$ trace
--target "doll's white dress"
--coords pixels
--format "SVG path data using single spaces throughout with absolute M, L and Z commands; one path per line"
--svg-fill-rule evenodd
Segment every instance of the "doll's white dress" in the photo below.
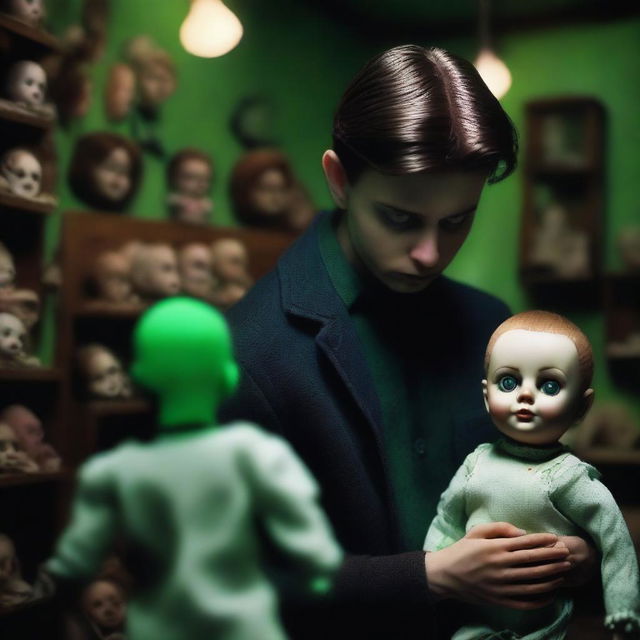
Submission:
M 433 551 L 447 547 L 463 537 L 474 525 L 503 520 L 529 532 L 548 532 L 560 535 L 588 535 L 601 553 L 601 569 L 606 613 L 605 624 L 609 629 L 635 630 L 640 628 L 640 583 L 636 553 L 623 517 L 612 495 L 598 479 L 600 475 L 596 469 L 573 455 L 562 444 L 551 448 L 529 446 L 503 439 L 493 444 L 482 444 L 469 454 L 442 495 L 436 515 L 427 533 L 424 550 Z M 451 640 L 516 640 L 560 640 L 564 638 L 572 609 L 571 599 L 559 596 L 554 603 L 541 609 L 524 611 L 494 606 L 469 606 L 469 623 L 458 630 Z

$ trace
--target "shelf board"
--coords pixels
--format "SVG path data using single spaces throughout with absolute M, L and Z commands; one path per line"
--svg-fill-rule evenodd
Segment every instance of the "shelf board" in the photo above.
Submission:
M 41 28 L 31 26 L 4 13 L 0 13 L 0 26 L 16 35 L 36 43 L 55 52 L 61 51 L 60 42 L 56 37 Z
M 72 472 L 68 470 L 64 469 L 56 472 L 28 473 L 9 475 L 0 475 L 0 488 L 16 486 L 21 486 L 63 481 L 71 478 Z
M 86 411 L 95 417 L 106 417 L 116 415 L 127 415 L 141 413 L 146 413 L 151 411 L 151 404 L 146 400 L 142 398 L 133 398 L 131 399 L 95 400 L 87 402 L 84 406 Z
M 8 193 L 0 193 L 0 208 L 6 208 L 33 213 L 46 214 L 51 214 L 55 209 L 57 205 L 56 203 L 44 202 L 37 201 L 24 198 Z
M 5 382 L 15 381 L 26 382 L 59 382 L 62 377 L 61 369 L 46 367 L 34 367 L 21 369 L 17 368 L 13 369 L 4 368 L 0 369 L 0 381 Z
M 45 130 L 50 129 L 56 123 L 56 119 L 52 117 L 46 118 L 29 112 L 26 108 L 22 110 L 10 107 L 2 101 L 0 101 L 0 119 L 14 123 L 22 124 Z
M 148 307 L 141 305 L 128 305 L 116 306 L 112 304 L 103 302 L 96 300 L 97 301 L 82 302 L 75 311 L 74 315 L 78 317 L 105 318 L 129 318 L 136 319 Z

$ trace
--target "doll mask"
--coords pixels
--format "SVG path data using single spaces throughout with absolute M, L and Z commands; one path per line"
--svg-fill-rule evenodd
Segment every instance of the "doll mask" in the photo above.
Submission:
M 132 169 L 132 164 L 127 150 L 121 147 L 112 150 L 106 158 L 94 168 L 94 181 L 96 189 L 102 196 L 111 201 L 117 202 L 125 198 L 131 188 L 131 182 L 130 173 Z
M 129 262 L 124 255 L 116 251 L 108 251 L 99 255 L 96 261 L 93 278 L 93 280 L 98 297 L 103 300 L 115 303 L 121 303 L 130 301 L 132 296 L 132 289 L 130 281 L 130 269 Z
M 41 189 L 42 171 L 40 163 L 34 155 L 28 151 L 21 149 L 14 149 L 7 152 L 3 157 L 0 169 L 3 176 L 6 180 L 10 191 L 19 197 L 34 198 L 39 194 Z
M 246 248 L 240 241 L 230 238 L 226 238 L 217 241 L 212 244 L 211 251 L 213 262 L 213 274 L 222 282 L 249 283 L 251 279 L 248 273 L 248 256 Z
M 126 605 L 121 589 L 111 581 L 103 580 L 96 580 L 87 587 L 83 594 L 82 603 L 84 611 L 91 621 L 98 626 L 101 631 L 106 632 L 116 631 L 122 627 L 125 619 Z
M 45 70 L 38 64 L 31 61 L 20 61 L 13 65 L 8 74 L 5 91 L 8 98 L 15 102 L 25 104 L 31 106 L 38 106 L 43 104 L 45 97 L 47 86 L 47 80 Z
M 0 421 L 0 473 L 4 473 L 24 472 L 29 473 L 38 471 L 37 465 L 29 458 L 25 452 L 21 450 L 18 439 L 13 429 L 6 423 Z
M 17 359 L 24 354 L 24 342 L 27 334 L 26 329 L 22 321 L 14 315 L 9 313 L 0 313 L 0 355 L 13 359 Z
M 80 356 L 82 372 L 85 378 L 86 387 L 91 395 L 101 398 L 130 397 L 129 381 L 119 360 L 107 349 L 99 345 L 91 345 L 80 350 Z
M 2 243 L 0 243 L 0 290 L 6 290 L 11 288 L 14 283 L 16 272 L 13 258 L 10 253 Z
M 45 17 L 45 9 L 43 0 L 6 0 L 3 4 L 3 9 L 13 17 L 33 26 L 39 26 Z
M 288 207 L 291 193 L 289 184 L 286 177 L 279 169 L 273 168 L 265 171 L 259 175 L 250 191 L 250 199 L 254 209 L 266 216 L 278 216 L 283 214 Z
M 109 120 L 114 121 L 121 121 L 128 115 L 132 107 L 135 96 L 135 73 L 127 64 L 119 63 L 110 68 L 105 94 L 105 109 Z
M 179 268 L 182 286 L 182 290 L 189 295 L 197 297 L 206 297 L 210 294 L 213 287 L 212 262 L 211 252 L 206 245 L 194 243 L 187 245 L 180 250 L 179 254 Z
M 168 245 L 159 244 L 155 245 L 142 245 L 135 252 L 132 264 L 132 282 L 136 291 L 144 297 L 151 299 L 157 299 L 178 294 L 180 290 L 180 279 L 178 271 L 176 255 L 174 249 Z
M 203 160 L 196 158 L 185 158 L 180 164 L 175 174 L 174 183 L 174 187 L 177 192 L 191 197 L 198 198 L 206 196 L 210 189 L 211 175 L 211 170 L 208 164 Z

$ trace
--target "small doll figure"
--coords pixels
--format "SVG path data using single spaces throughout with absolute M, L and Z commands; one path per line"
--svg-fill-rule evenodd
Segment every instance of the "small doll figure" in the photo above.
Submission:
M 0 422 L 0 474 L 9 474 L 34 473 L 38 471 L 38 466 L 22 449 L 16 434 L 9 424 L 5 422 Z
M 593 367 L 591 348 L 587 338 L 575 325 L 562 316 L 542 311 L 530 311 L 515 315 L 500 325 L 490 339 L 485 356 L 486 379 L 483 383 L 485 403 L 494 423 L 505 437 L 494 444 L 482 444 L 467 457 L 441 498 L 437 514 L 426 535 L 425 550 L 439 550 L 456 542 L 477 524 L 498 521 L 508 522 L 528 532 L 548 532 L 560 535 L 589 535 L 602 556 L 601 568 L 607 628 L 614 632 L 614 639 L 630 637 L 640 629 L 640 580 L 634 547 L 622 515 L 610 492 L 599 482 L 597 470 L 573 455 L 558 440 L 571 425 L 581 420 L 591 405 L 594 390 L 590 388 Z M 573 603 L 564 595 L 542 608 L 524 611 L 489 605 L 475 606 L 470 611 L 473 624 L 464 626 L 454 635 L 453 639 L 516 638 L 531 640 L 559 640 L 565 637 Z
M 103 252 L 97 256 L 89 281 L 91 293 L 102 302 L 115 306 L 120 306 L 130 304 L 137 304 L 138 300 L 134 294 L 131 282 L 131 268 L 130 261 L 123 251 L 110 250 Z
M 7 535 L 0 533 L 0 611 L 27 602 L 33 598 L 33 590 L 31 586 L 22 579 L 18 560 L 13 542 Z
M 15 314 L 4 312 L 0 312 L 0 366 L 10 368 L 25 368 L 36 367 L 40 365 L 38 358 L 25 352 L 25 344 L 28 338 L 27 329 L 22 321 Z
M 44 431 L 40 419 L 30 410 L 26 406 L 14 404 L 7 407 L 0 412 L 0 422 L 7 424 L 13 429 L 20 446 L 27 456 L 37 464 L 39 472 L 54 472 L 59 470 L 62 462 L 60 457 L 51 445 L 44 442 Z
M 212 272 L 212 257 L 210 249 L 207 245 L 200 243 L 190 243 L 180 248 L 177 254 L 179 271 L 181 282 L 181 289 L 186 294 L 204 300 L 210 301 L 214 287 L 214 280 Z
M 16 273 L 15 264 L 13 257 L 5 245 L 0 241 L 0 295 L 1 295 L 12 289 L 14 285 Z
M 187 148 L 176 153 L 171 159 L 167 168 L 167 183 L 170 191 L 167 201 L 170 216 L 177 221 L 195 224 L 207 224 L 213 207 L 212 201 L 208 196 L 211 186 L 213 170 L 213 162 L 208 154 L 193 148 Z
M 18 20 L 36 28 L 41 26 L 46 14 L 44 4 L 44 0 L 2 0 L 0 6 L 0 10 Z
M 253 280 L 248 271 L 248 253 L 243 243 L 235 238 L 226 238 L 215 241 L 211 246 L 212 266 L 215 282 L 213 292 L 213 303 L 224 311 L 241 299 L 253 284 Z
M 124 63 L 116 63 L 110 68 L 105 89 L 104 100 L 105 109 L 107 117 L 110 121 L 117 122 L 124 120 L 130 112 L 134 103 L 136 88 L 136 80 L 134 71 L 130 66 Z
M 100 578 L 90 583 L 83 591 L 81 604 L 84 615 L 90 626 L 100 640 L 124 640 L 123 632 L 126 615 L 126 601 L 124 589 L 114 580 L 107 578 Z
M 288 443 L 248 422 L 219 426 L 215 418 L 220 402 L 232 393 L 238 381 L 238 369 L 233 357 L 229 330 L 221 314 L 204 302 L 182 297 L 161 301 L 143 314 L 134 331 L 134 378 L 158 397 L 158 438 L 148 443 L 130 441 L 87 461 L 80 469 L 72 518 L 45 567 L 57 582 L 92 577 L 116 542 L 122 543 L 123 551 L 143 559 L 144 576 L 133 575 L 136 586 L 128 603 L 126 633 L 130 640 L 202 638 L 261 640 L 286 640 L 278 615 L 276 595 L 261 564 L 261 542 L 266 538 L 293 563 L 302 567 L 306 583 L 314 594 L 326 593 L 343 556 L 317 503 L 317 486 Z
M 132 252 L 131 269 L 131 281 L 135 292 L 143 301 L 150 302 L 178 294 L 180 290 L 180 281 L 175 250 L 169 244 L 141 244 Z
M 42 66 L 33 61 L 27 60 L 15 62 L 9 69 L 5 80 L 3 96 L 14 104 L 33 112 L 43 117 L 51 118 L 55 117 L 55 109 L 51 103 L 45 101 L 48 83 L 46 73 Z
M 138 190 L 142 169 L 141 155 L 138 147 L 126 138 L 117 134 L 106 132 L 98 132 L 82 135 L 76 143 L 70 165 L 68 178 L 71 189 L 76 196 L 88 205 L 96 209 L 111 212 L 123 212 Z
M 106 346 L 96 343 L 91 343 L 78 349 L 76 361 L 86 394 L 91 397 L 99 399 L 106 399 L 129 398 L 132 394 L 130 379 L 125 372 L 119 359 Z

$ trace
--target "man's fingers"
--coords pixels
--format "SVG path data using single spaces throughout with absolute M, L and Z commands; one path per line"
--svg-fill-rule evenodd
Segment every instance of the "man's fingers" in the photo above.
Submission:
M 546 564 L 515 568 L 505 570 L 503 577 L 505 582 L 515 582 L 526 583 L 544 579 L 559 574 L 569 571 L 572 567 L 571 562 L 562 561 Z
M 495 593 L 502 597 L 521 598 L 548 593 L 562 586 L 564 579 L 561 577 L 555 579 L 543 582 L 522 584 L 505 584 L 494 587 Z
M 542 563 L 562 561 L 566 560 L 569 554 L 568 549 L 560 547 L 537 547 L 539 548 L 525 549 L 509 552 L 504 560 L 508 565 L 512 566 L 530 564 L 538 564 Z
M 525 532 L 511 524 L 506 522 L 492 522 L 477 525 L 468 532 L 465 537 L 468 538 L 481 539 L 504 538 L 509 538 L 523 536 Z
M 514 552 L 521 549 L 532 549 L 538 547 L 548 547 L 552 548 L 557 543 L 558 539 L 555 534 L 543 533 L 533 533 L 510 539 L 504 542 L 505 550 Z M 558 549 L 565 549 L 565 555 L 567 551 L 566 547 L 554 547 Z

